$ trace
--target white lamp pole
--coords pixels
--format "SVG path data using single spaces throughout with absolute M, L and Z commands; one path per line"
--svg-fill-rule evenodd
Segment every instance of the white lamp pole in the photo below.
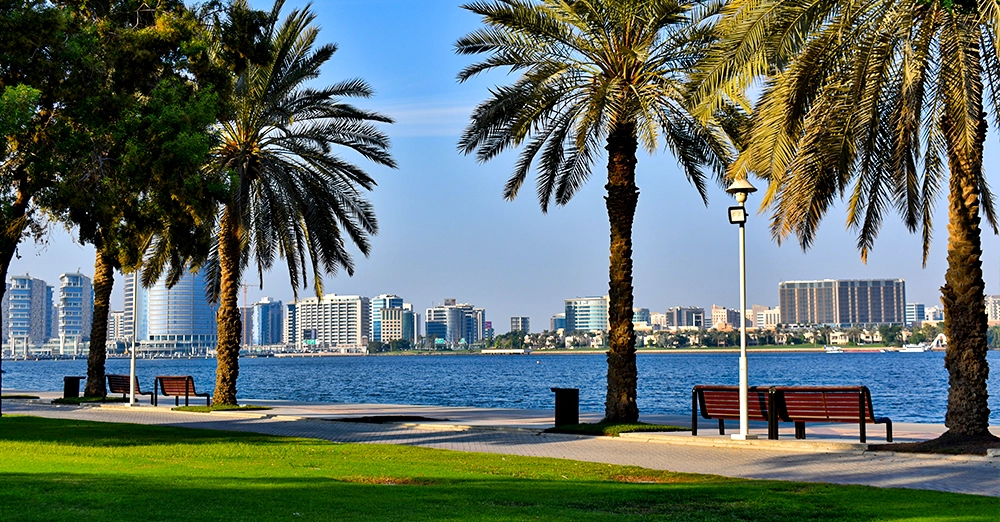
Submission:
M 136 406 L 136 399 L 135 395 L 136 385 L 136 341 L 138 333 L 138 312 L 137 308 L 138 280 L 138 272 L 132 274 L 133 280 L 133 320 L 132 345 L 130 351 L 130 383 L 129 406 Z
M 725 190 L 735 196 L 738 206 L 729 207 L 729 218 L 731 223 L 739 225 L 739 259 L 740 281 L 740 346 L 739 372 L 740 432 L 732 435 L 732 439 L 742 440 L 755 439 L 756 435 L 749 435 L 748 397 L 748 363 L 747 359 L 746 312 L 747 306 L 746 301 L 745 224 L 747 215 L 744 205 L 748 194 L 757 191 L 746 179 L 737 179 Z

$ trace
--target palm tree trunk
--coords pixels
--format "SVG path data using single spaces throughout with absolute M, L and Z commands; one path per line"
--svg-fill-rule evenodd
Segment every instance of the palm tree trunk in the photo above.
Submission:
M 238 287 L 240 283 L 240 245 L 238 227 L 238 218 L 228 206 L 221 217 L 218 244 L 218 250 L 220 269 L 220 299 L 217 320 L 218 331 L 216 385 L 213 400 L 215 404 L 236 405 L 236 386 L 239 370 L 240 337 L 242 326 L 238 304 Z
M 635 344 L 636 338 L 633 326 L 632 239 L 632 228 L 638 197 L 638 189 L 635 183 L 635 173 L 637 142 L 634 124 L 622 124 L 618 123 L 609 136 L 606 147 L 609 157 L 606 205 L 610 224 L 609 313 L 610 349 L 607 355 L 608 367 L 608 383 L 605 420 L 611 422 L 636 422 L 639 415 L 636 401 L 637 389 L 637 374 Z
M 106 396 L 105 377 L 107 328 L 111 294 L 114 283 L 114 268 L 112 260 L 98 248 L 95 259 L 93 286 L 94 290 L 94 297 L 93 318 L 91 328 L 85 396 L 90 397 L 101 397 Z
M 949 392 L 945 424 L 948 429 L 942 438 L 990 438 L 987 381 L 989 370 L 987 359 L 987 319 L 984 300 L 985 284 L 983 279 L 980 219 L 980 199 L 979 176 L 982 167 L 983 147 L 986 136 L 986 113 L 982 114 L 972 150 L 953 137 L 958 134 L 947 111 L 942 123 L 947 141 L 950 172 L 948 266 L 945 276 L 945 284 L 941 290 L 945 317 L 944 326 L 947 343 L 945 366 L 949 373 Z M 982 106 L 980 97 L 979 112 Z

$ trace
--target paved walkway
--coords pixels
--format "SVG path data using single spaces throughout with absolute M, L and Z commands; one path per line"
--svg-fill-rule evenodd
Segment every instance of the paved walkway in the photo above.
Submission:
M 44 401 L 4 400 L 3 413 L 107 422 L 136 423 L 251 432 L 284 436 L 309 437 L 339 442 L 401 444 L 452 450 L 558 458 L 627 465 L 682 472 L 714 474 L 733 477 L 821 482 L 948 491 L 1000 497 L 1000 457 L 952 457 L 872 452 L 857 444 L 857 434 L 839 425 L 820 425 L 809 429 L 806 441 L 796 441 L 784 430 L 782 440 L 745 443 L 705 432 L 697 438 L 686 434 L 635 434 L 621 438 L 587 437 L 540 433 L 540 429 L 551 426 L 551 412 L 541 411 L 385 405 L 293 403 L 273 401 L 245 401 L 268 404 L 275 408 L 258 415 L 216 412 L 211 414 L 172 412 L 161 400 L 161 407 L 112 405 L 100 407 L 56 406 Z M 901 424 L 895 427 L 896 441 L 923 440 L 943 431 L 943 426 Z M 337 419 L 389 415 L 426 418 L 407 423 L 377 424 L 333 421 Z M 646 421 L 686 423 L 681 416 L 650 416 Z M 884 432 L 872 428 L 869 441 L 879 442 Z M 595 421 L 599 414 L 583 414 L 584 421 Z M 754 426 L 754 432 L 766 434 L 765 426 Z

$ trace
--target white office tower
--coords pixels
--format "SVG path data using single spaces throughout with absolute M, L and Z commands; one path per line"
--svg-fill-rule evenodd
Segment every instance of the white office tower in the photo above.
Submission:
M 123 336 L 130 342 L 134 340 L 138 342 L 148 340 L 148 290 L 140 284 L 136 286 L 136 274 L 125 274 L 124 283 L 124 323 Z
M 72 345 L 78 346 L 80 342 L 89 341 L 92 323 L 94 302 L 94 292 L 91 278 L 79 273 L 65 273 L 60 275 L 58 315 L 58 335 L 61 347 Z
M 295 308 L 296 335 L 298 339 L 298 346 L 305 349 L 328 350 L 346 352 L 366 352 L 371 318 L 370 298 L 364 296 L 327 294 L 321 300 L 315 297 L 297 301 Z
M 21 347 L 28 345 L 41 345 L 49 340 L 52 308 L 51 297 L 51 288 L 43 280 L 32 278 L 28 275 L 22 276 L 11 276 L 7 297 L 8 340 L 12 346 Z

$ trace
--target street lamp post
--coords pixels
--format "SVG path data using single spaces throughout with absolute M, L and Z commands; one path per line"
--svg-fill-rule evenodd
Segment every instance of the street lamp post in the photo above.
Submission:
M 739 260 L 740 282 L 740 348 L 739 371 L 740 432 L 732 435 L 732 439 L 742 440 L 755 439 L 756 435 L 749 435 L 748 396 L 748 363 L 747 359 L 746 312 L 747 307 L 746 300 L 745 239 L 745 230 L 744 226 L 747 219 L 747 215 L 744 205 L 748 195 L 758 190 L 745 179 L 736 179 L 725 191 L 735 196 L 738 206 L 731 206 L 728 210 L 730 223 L 739 225 Z
M 136 365 L 136 351 L 138 331 L 138 311 L 137 307 L 138 299 L 137 292 L 138 294 L 139 276 L 138 271 L 133 273 L 132 292 L 133 292 L 132 315 L 132 334 L 130 354 L 130 381 L 129 407 L 137 406 L 135 392 L 137 388 Z M 154 387 L 153 394 L 157 393 Z

